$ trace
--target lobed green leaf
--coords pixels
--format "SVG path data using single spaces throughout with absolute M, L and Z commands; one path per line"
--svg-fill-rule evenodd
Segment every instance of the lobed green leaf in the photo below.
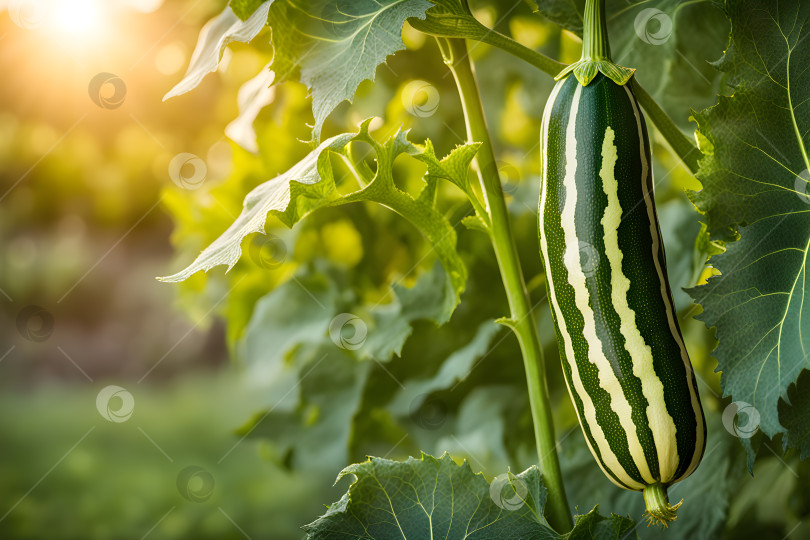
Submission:
M 317 0 L 308 2 L 305 8 L 290 0 L 278 0 L 270 11 L 269 23 L 273 30 L 272 39 L 274 54 L 272 66 L 280 82 L 297 78 L 311 91 L 314 117 L 313 137 L 319 139 L 323 124 L 330 113 L 343 101 L 351 101 L 360 83 L 365 80 L 374 80 L 376 69 L 390 55 L 404 48 L 401 36 L 404 21 L 412 17 L 423 18 L 431 3 L 426 0 Z
M 365 462 L 349 466 L 340 473 L 338 480 L 352 474 L 355 478 L 347 493 L 322 516 L 304 528 L 311 540 L 347 538 L 381 539 L 398 538 L 429 538 L 482 540 L 487 539 L 516 538 L 555 540 L 568 539 L 613 539 L 621 537 L 633 538 L 634 523 L 628 518 L 614 515 L 609 518 L 599 515 L 596 508 L 587 514 L 578 516 L 573 530 L 563 535 L 556 533 L 543 518 L 546 491 L 539 468 L 532 467 L 517 475 L 509 473 L 498 476 L 490 483 L 480 474 L 474 474 L 466 460 L 459 465 L 447 453 L 438 459 L 422 452 L 421 458 L 400 462 L 374 457 Z
M 806 273 L 810 239 L 810 199 L 807 195 L 810 135 L 810 27 L 805 23 L 810 17 L 810 5 L 797 1 L 745 0 L 725 3 L 732 26 L 731 43 L 719 66 L 727 78 L 730 95 L 720 97 L 717 105 L 696 115 L 705 156 L 698 177 L 705 187 L 692 198 L 705 215 L 711 237 L 732 240 L 738 230 L 739 240 L 728 243 L 726 251 L 710 260 L 721 275 L 710 278 L 707 284 L 689 291 L 705 310 L 698 318 L 716 329 L 718 344 L 716 351 L 724 394 L 755 407 L 763 433 L 771 437 L 787 431 L 780 419 L 779 400 L 788 398 L 787 390 L 810 365 L 807 325 L 810 303 L 804 300 L 810 288 Z M 794 406 L 807 407 L 800 399 Z

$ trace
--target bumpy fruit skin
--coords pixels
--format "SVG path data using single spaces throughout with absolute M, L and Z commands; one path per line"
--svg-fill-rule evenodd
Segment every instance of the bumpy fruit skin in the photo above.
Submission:
M 570 75 L 555 86 L 544 112 L 541 137 L 543 182 L 539 210 L 540 246 L 565 379 L 591 452 L 608 478 L 623 489 L 644 490 L 648 485 L 666 487 L 689 476 L 697 467 L 705 450 L 706 428 L 694 373 L 681 335 L 667 277 L 664 250 L 655 209 L 651 153 L 645 120 L 629 85 L 618 85 L 600 73 L 585 87 Z

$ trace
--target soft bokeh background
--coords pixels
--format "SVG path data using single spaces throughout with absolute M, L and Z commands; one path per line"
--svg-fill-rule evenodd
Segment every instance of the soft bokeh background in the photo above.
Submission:
M 322 211 L 290 232 L 270 222 L 277 243 L 270 254 L 254 249 L 227 277 L 221 268 L 176 287 L 153 279 L 180 269 L 233 220 L 248 189 L 291 166 L 306 153 L 312 115 L 302 86 L 284 84 L 256 121 L 261 158 L 239 148 L 223 137 L 225 126 L 237 116 L 237 90 L 272 58 L 267 30 L 250 45 L 232 45 L 220 65 L 194 92 L 162 103 L 161 98 L 182 76 L 203 23 L 221 10 L 224 2 L 209 0 L 52 0 L 45 11 L 26 10 L 14 1 L 0 17 L 0 385 L 0 537 L 18 539 L 195 538 L 302 538 L 300 528 L 344 492 L 347 482 L 331 487 L 339 468 L 368 454 L 400 459 L 422 450 L 466 459 L 489 477 L 534 463 L 523 370 L 513 338 L 500 329 L 475 357 L 470 375 L 442 386 L 398 413 L 384 403 L 402 387 L 436 375 L 441 360 L 478 336 L 480 325 L 507 312 L 496 268 L 485 238 L 459 227 L 459 248 L 471 272 L 468 290 L 450 325 L 440 329 L 418 321 L 400 359 L 368 366 L 368 380 L 355 409 L 328 411 L 353 396 L 327 395 L 332 367 L 300 388 L 295 379 L 264 380 L 248 350 L 263 321 L 276 321 L 281 333 L 306 320 L 306 295 L 294 292 L 297 282 L 319 283 L 340 296 L 339 310 L 386 301 L 393 281 L 411 285 L 432 266 L 420 234 L 397 217 L 369 204 Z M 571 501 L 585 512 L 600 501 L 602 510 L 641 516 L 640 496 L 613 489 L 585 452 L 561 378 L 536 247 L 536 218 L 539 118 L 552 81 L 503 53 L 481 45 L 473 50 L 524 263 L 548 359 L 552 394 Z M 805 463 L 764 449 L 753 480 L 747 475 L 739 442 L 718 421 L 727 401 L 720 400 L 710 333 L 688 316 L 695 313 L 687 296 L 678 290 L 676 298 L 711 423 L 708 458 L 691 483 L 693 517 L 702 509 L 709 523 L 727 522 L 726 537 L 779 538 L 810 533 L 803 521 L 810 506 Z M 462 141 L 464 129 L 453 84 L 431 40 L 406 27 L 406 50 L 378 69 L 376 84 L 363 83 L 353 106 L 342 105 L 326 124 L 326 135 L 353 129 L 362 118 L 378 116 L 373 133 L 383 136 L 404 124 L 416 142 L 430 136 L 441 155 Z M 693 248 L 700 225 L 682 190 L 699 187 L 656 138 L 657 195 L 675 287 L 692 285 L 700 277 L 700 257 Z M 579 42 L 521 4 L 515 9 L 478 2 L 476 16 L 527 45 L 569 62 L 576 58 Z M 201 186 L 175 185 L 168 172 L 172 158 L 190 152 L 204 161 L 207 173 Z M 288 428 L 285 418 L 250 416 L 290 400 L 305 419 L 303 429 Z M 457 221 L 467 210 L 459 194 L 447 189 L 444 210 Z M 670 537 L 706 537 L 697 519 L 672 528 Z M 128 394 L 135 402 L 131 417 L 108 422 L 102 411 L 121 409 Z M 416 164 L 397 163 L 404 187 L 422 171 Z M 100 390 L 119 385 L 106 410 L 96 403 Z M 262 353 L 292 365 L 295 354 L 270 348 Z M 730 511 L 714 490 L 737 493 Z M 706 81 L 703 94 L 711 96 L 718 81 Z M 689 110 L 681 108 L 677 120 L 685 126 Z M 318 351 L 321 335 L 306 345 Z

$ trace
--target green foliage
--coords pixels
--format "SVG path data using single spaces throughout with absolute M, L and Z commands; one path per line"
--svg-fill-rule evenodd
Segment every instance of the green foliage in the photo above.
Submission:
M 447 289 L 444 271 L 438 263 L 432 270 L 423 274 L 412 288 L 394 287 L 395 301 L 385 305 L 358 305 L 345 290 L 341 295 L 337 287 L 342 278 L 332 271 L 330 275 L 318 273 L 304 275 L 277 288 L 257 303 L 254 314 L 239 345 L 240 357 L 248 368 L 251 380 L 281 392 L 286 388 L 283 397 L 268 409 L 258 413 L 240 429 L 240 434 L 272 440 L 279 463 L 289 468 L 302 470 L 316 468 L 332 472 L 348 461 L 354 417 L 362 413 L 360 406 L 364 390 L 373 387 L 368 378 L 375 361 L 389 361 L 394 354 L 398 355 L 417 321 L 427 319 L 441 324 L 449 314 L 443 312 L 442 296 L 453 298 L 453 292 Z M 470 351 L 457 353 L 470 363 L 486 353 L 482 348 L 497 328 L 493 324 L 471 346 Z M 395 411 L 405 416 L 411 413 L 406 404 L 406 411 Z M 362 314 L 342 313 L 343 308 Z M 341 334 L 348 327 L 351 335 Z
M 724 394 L 753 405 L 759 413 L 762 431 L 770 437 L 786 431 L 779 419 L 778 403 L 808 364 L 806 322 L 808 317 L 803 300 L 810 286 L 805 276 L 810 236 L 806 172 L 810 165 L 807 156 L 810 97 L 810 44 L 807 25 L 795 24 L 810 17 L 810 6 L 796 1 L 779 3 L 748 1 L 726 5 L 732 24 L 731 46 L 718 66 L 727 76 L 730 96 L 721 96 L 717 105 L 697 116 L 700 134 L 706 142 L 699 177 L 705 188 L 692 198 L 706 217 L 710 234 L 716 238 L 730 239 L 737 226 L 740 239 L 727 244 L 726 252 L 711 258 L 720 275 L 709 279 L 707 284 L 690 292 L 705 310 L 698 318 L 716 329 L 718 345 L 714 353 L 721 371 Z
M 196 275 L 184 284 L 184 292 L 218 298 L 228 290 L 225 313 L 231 347 L 253 380 L 273 396 L 238 433 L 263 442 L 266 457 L 294 474 L 309 474 L 310 482 L 372 454 L 400 459 L 423 451 L 466 458 L 486 474 L 536 462 L 525 380 L 516 341 L 491 321 L 508 313 L 488 235 L 492 227 L 468 166 L 479 146 L 459 143 L 465 130 L 453 87 L 433 41 L 420 33 L 467 37 L 515 53 L 514 40 L 570 62 L 573 39 L 520 3 L 474 4 L 474 17 L 463 2 L 410 0 L 383 4 L 319 0 L 303 4 L 277 0 L 270 8 L 276 82 L 300 80 L 311 92 L 316 140 L 328 116 L 327 132 L 349 131 L 365 116 L 383 117 L 311 148 L 294 141 L 312 136 L 302 85 L 277 86 L 278 98 L 255 121 L 261 155 L 237 151 L 232 178 L 192 197 L 171 195 L 171 212 L 181 224 L 174 239 L 186 253 L 213 243 L 178 279 L 220 263 L 234 267 L 229 274 Z M 709 222 L 703 229 L 682 191 L 697 183 L 654 139 L 656 193 L 671 282 L 686 341 L 701 383 L 710 429 L 705 461 L 693 476 L 671 488 L 672 498 L 686 498 L 678 520 L 661 538 L 708 538 L 746 530 L 746 514 L 773 514 L 771 505 L 747 495 L 736 507 L 733 494 L 752 491 L 735 438 L 720 423 L 724 402 L 710 395 L 719 385 L 708 354 L 713 342 L 703 327 L 684 318 L 695 310 L 683 288 L 699 283 L 707 255 L 722 275 L 692 295 L 729 285 L 729 295 L 706 295 L 703 319 L 717 318 L 723 380 L 750 380 L 763 365 L 751 355 L 729 353 L 768 329 L 749 291 L 775 291 L 773 303 L 786 296 L 780 281 L 804 275 L 795 250 L 775 253 L 786 262 L 757 268 L 756 251 L 775 252 L 781 243 L 807 242 L 803 193 L 789 176 L 805 167 L 787 113 L 786 64 L 775 55 L 793 46 L 791 92 L 801 134 L 805 132 L 807 54 L 803 28 L 782 24 L 787 45 L 764 9 L 751 19 L 740 15 L 755 2 L 729 2 L 726 10 L 735 22 L 731 47 L 716 71 L 707 61 L 721 56 L 730 23 L 714 2 L 658 1 L 640 3 L 607 2 L 614 60 L 637 69 L 637 76 L 683 129 L 691 109 L 711 105 L 723 76 L 728 86 L 718 105 L 697 115 L 704 159 L 700 177 L 706 189 L 694 197 Z M 560 373 L 534 233 L 539 165 L 536 128 L 552 78 L 499 49 L 471 45 L 515 234 L 543 343 L 558 438 L 565 449 L 566 483 L 574 509 L 600 508 L 642 519 L 642 498 L 608 484 L 585 448 Z M 358 518 L 383 526 L 392 519 L 371 507 L 384 492 L 372 483 L 374 473 L 396 496 L 400 473 L 459 481 L 484 504 L 477 518 L 500 510 L 488 495 L 488 483 L 465 465 L 428 457 L 403 463 L 374 458 L 344 471 L 359 477 L 344 497 L 308 529 L 314 538 L 328 537 L 325 527 L 358 528 Z M 774 420 L 778 411 L 786 446 L 807 452 L 807 406 L 802 379 L 768 367 L 762 370 L 762 382 L 782 381 L 763 410 L 757 394 L 732 392 L 734 399 L 750 401 Z M 542 477 L 532 468 L 508 479 L 529 482 L 528 513 L 506 513 L 486 530 L 509 524 L 558 539 L 542 519 Z M 288 253 L 282 264 L 268 268 L 241 254 L 263 238 L 254 231 L 282 239 Z M 415 79 L 436 91 L 442 105 L 424 118 L 409 111 L 405 89 Z M 577 33 L 582 2 L 538 1 L 541 14 Z M 600 537 L 604 529 L 634 529 L 629 518 L 602 518 L 592 511 L 577 522 L 577 537 Z M 657 9 L 673 23 L 671 34 L 656 44 L 656 25 L 636 27 L 644 9 Z M 792 340 L 791 368 L 803 364 L 798 317 L 788 316 L 782 339 Z M 367 331 L 354 348 L 353 336 L 334 332 L 333 322 L 346 313 Z M 783 536 L 805 512 L 801 507 L 772 526 Z M 246 192 L 253 188 L 235 225 L 219 238 Z M 232 8 L 243 20 L 259 3 L 233 1 Z M 779 459 L 765 454 L 757 467 L 770 475 Z M 799 489 L 791 474 L 779 474 L 786 493 Z M 450 501 L 436 496 L 436 515 L 449 515 Z M 789 22 L 798 12 L 780 1 L 779 16 Z M 425 139 L 424 147 L 408 142 L 408 126 Z M 658 538 L 659 530 L 638 528 L 641 538 Z M 766 236 L 779 211 L 791 213 Z M 717 255 L 738 230 L 742 239 Z M 377 163 L 357 155 L 371 148 Z M 767 441 L 743 439 L 752 448 Z M 413 525 L 424 526 L 424 512 Z
M 388 406 L 389 411 L 395 416 L 404 417 L 410 414 L 411 409 L 421 407 L 431 393 L 441 390 L 446 390 L 465 378 L 474 366 L 475 361 L 486 354 L 494 336 L 501 329 L 492 321 L 485 321 L 479 327 L 472 341 L 449 356 L 433 376 L 421 379 L 415 379 L 399 391 Z
M 373 80 L 378 65 L 391 55 L 404 47 L 401 37 L 403 23 L 410 17 L 422 17 L 431 4 L 427 0 L 385 1 L 320 0 L 309 2 L 306 9 L 302 9 L 289 0 L 279 0 L 272 5 L 269 17 L 269 25 L 276 30 L 273 34 L 274 55 L 272 67 L 280 81 L 298 78 L 311 91 L 315 121 L 312 135 L 318 140 L 326 117 L 343 101 L 352 100 L 360 83 L 367 79 Z
M 632 532 L 634 524 L 629 518 L 613 515 L 609 519 L 599 515 L 596 508 L 587 514 L 578 517 L 574 529 L 565 535 L 556 534 L 542 517 L 547 494 L 539 470 L 534 466 L 517 475 L 509 473 L 496 478 L 491 485 L 479 474 L 475 475 L 466 461 L 458 466 L 447 453 L 438 459 L 423 453 L 420 459 L 409 458 L 405 463 L 376 458 L 344 468 L 337 479 L 353 474 L 356 479 L 342 498 L 331 506 L 324 516 L 304 528 L 312 540 L 353 537 L 370 539 L 405 538 L 485 539 L 506 538 L 581 539 L 604 539 L 621 537 Z

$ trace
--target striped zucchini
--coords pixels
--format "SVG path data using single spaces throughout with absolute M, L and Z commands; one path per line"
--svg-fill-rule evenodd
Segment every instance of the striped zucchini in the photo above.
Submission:
M 665 488 L 689 476 L 697 468 L 705 448 L 706 428 L 693 370 L 681 335 L 667 278 L 664 250 L 654 204 L 651 154 L 645 120 L 629 85 L 614 82 L 599 70 L 583 86 L 576 76 L 561 79 L 554 88 L 543 115 L 541 141 L 543 182 L 539 207 L 540 246 L 565 379 L 589 448 L 607 477 L 621 488 L 643 491 L 650 518 L 665 523 L 674 519 L 677 506 L 669 506 Z

